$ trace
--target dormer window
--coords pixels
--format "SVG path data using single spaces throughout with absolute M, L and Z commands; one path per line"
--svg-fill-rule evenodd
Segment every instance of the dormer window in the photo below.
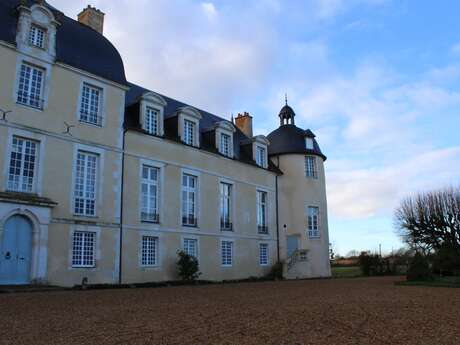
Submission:
M 306 149 L 311 150 L 315 149 L 314 148 L 314 145 L 313 138 L 308 138 L 308 136 L 305 140 L 306 145 Z
M 231 139 L 230 135 L 222 133 L 221 132 L 220 138 L 221 136 L 220 147 L 220 151 L 223 155 L 228 156 L 230 156 L 230 143 Z
M 200 137 L 199 122 L 202 117 L 199 111 L 191 107 L 187 106 L 179 109 L 178 112 L 178 116 L 179 134 L 181 141 L 187 145 L 198 147 L 200 146 Z
M 183 131 L 184 131 L 183 141 L 188 145 L 193 145 L 194 141 L 195 131 L 196 131 L 195 127 L 195 123 L 187 119 L 184 119 L 184 127 Z
M 268 150 L 267 150 L 269 143 L 268 139 L 264 136 L 263 135 L 259 135 L 253 138 L 252 139 L 252 146 L 253 158 L 257 165 L 263 168 L 267 168 L 268 166 Z
M 36 47 L 43 49 L 44 49 L 45 45 L 46 34 L 46 30 L 35 25 L 31 25 L 29 32 L 29 44 Z
M 215 142 L 216 148 L 219 153 L 227 157 L 233 158 L 234 154 L 233 149 L 233 134 L 236 130 L 234 126 L 231 122 L 225 121 L 220 121 L 214 124 L 215 138 Z
M 266 148 L 258 145 L 256 147 L 256 164 L 262 167 L 265 167 L 266 165 Z
M 155 93 L 151 92 L 147 92 L 142 95 L 140 103 L 140 121 L 142 129 L 149 134 L 157 136 L 162 136 L 164 133 L 164 128 L 163 117 L 164 109 L 167 104 L 165 100 L 159 95 Z
M 159 112 L 158 110 L 151 107 L 147 106 L 145 110 L 144 117 L 144 130 L 145 130 L 150 134 L 154 135 L 158 135 L 158 124 Z

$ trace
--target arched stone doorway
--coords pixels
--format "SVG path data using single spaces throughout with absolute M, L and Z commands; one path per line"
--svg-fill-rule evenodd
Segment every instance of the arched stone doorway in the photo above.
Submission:
M 0 239 L 0 284 L 4 285 L 7 284 L 15 285 L 24 284 L 29 284 L 31 279 L 32 247 L 33 223 L 29 218 L 23 215 L 17 214 L 8 218 L 4 224 Z

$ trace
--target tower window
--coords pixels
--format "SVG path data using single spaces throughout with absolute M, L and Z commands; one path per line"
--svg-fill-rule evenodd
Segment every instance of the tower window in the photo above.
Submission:
M 318 177 L 317 166 L 316 161 L 316 157 L 312 156 L 306 156 L 305 159 L 305 173 L 307 178 L 312 178 L 317 179 Z
M 312 138 L 307 138 L 305 139 L 306 145 L 306 149 L 313 150 L 314 148 L 314 143 Z

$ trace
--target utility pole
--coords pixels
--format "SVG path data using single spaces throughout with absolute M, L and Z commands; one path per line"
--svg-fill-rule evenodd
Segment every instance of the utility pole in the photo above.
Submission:
M 382 257 L 381 246 L 383 245 L 379 244 L 379 253 L 380 259 Z

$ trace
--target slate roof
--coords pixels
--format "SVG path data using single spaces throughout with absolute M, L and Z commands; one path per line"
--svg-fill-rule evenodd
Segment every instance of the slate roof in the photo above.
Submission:
M 129 83 L 130 88 L 126 94 L 126 100 L 125 127 L 129 129 L 142 131 L 139 121 L 139 110 L 134 106 L 139 103 L 142 95 L 147 92 L 153 92 L 163 97 L 167 104 L 164 110 L 164 119 L 165 121 L 176 116 L 178 109 L 189 105 L 179 101 L 147 89 L 132 83 Z M 218 122 L 224 121 L 231 122 L 228 120 L 220 117 L 192 106 L 194 108 L 199 111 L 202 116 L 199 126 L 201 135 L 200 142 L 200 149 L 214 153 L 218 153 L 214 142 L 206 142 L 203 138 L 205 134 Z M 235 126 L 236 131 L 233 135 L 234 153 L 234 159 L 246 163 L 257 166 L 251 157 L 242 148 L 250 139 L 240 130 Z M 269 162 L 268 170 L 279 174 L 283 174 L 272 162 Z M 178 135 L 169 135 L 165 132 L 165 138 L 170 140 L 179 141 Z
M 120 55 L 117 50 L 108 39 L 91 28 L 68 17 L 45 2 L 45 6 L 52 11 L 56 18 L 61 24 L 57 29 L 56 40 L 56 61 L 64 63 L 71 66 L 123 85 L 127 85 L 123 62 Z M 18 13 L 16 9 L 20 2 L 19 0 L 0 0 L 0 40 L 16 45 L 16 34 L 18 18 Z M 27 0 L 27 4 L 31 6 L 36 3 L 35 1 Z
M 314 139 L 315 135 L 309 130 L 304 130 L 292 124 L 287 124 L 281 126 L 269 134 L 267 138 L 270 142 L 268 149 L 269 156 L 298 153 L 303 154 L 310 154 L 320 156 L 324 160 L 328 159 L 322 152 L 316 140 Z M 305 137 L 309 137 L 313 139 L 314 149 L 306 149 Z

